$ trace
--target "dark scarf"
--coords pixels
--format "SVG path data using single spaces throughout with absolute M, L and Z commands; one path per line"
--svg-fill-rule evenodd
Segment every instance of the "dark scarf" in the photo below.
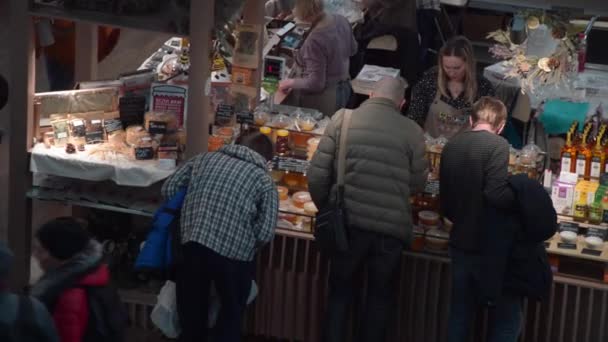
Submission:
M 48 310 L 52 311 L 55 303 L 59 296 L 67 289 L 71 287 L 84 276 L 99 267 L 103 260 L 103 252 L 101 244 L 94 240 L 91 240 L 85 249 L 58 267 L 45 273 L 43 277 L 31 288 L 31 295 L 44 303 Z

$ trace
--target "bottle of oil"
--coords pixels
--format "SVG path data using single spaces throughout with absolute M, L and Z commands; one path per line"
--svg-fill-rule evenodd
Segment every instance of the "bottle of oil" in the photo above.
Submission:
M 592 153 L 590 173 L 586 178 L 593 178 L 597 179 L 605 172 L 606 154 L 604 149 L 602 145 L 602 141 L 606 131 L 607 126 L 602 125 L 599 130 L 598 134 L 595 140 L 595 146 Z
M 561 172 L 575 172 L 576 149 L 572 142 L 573 131 L 571 129 L 567 134 L 567 138 L 565 146 L 561 149 Z
M 592 151 L 589 147 L 587 143 L 588 137 L 591 129 L 591 125 L 586 125 L 582 135 L 580 143 L 577 147 L 576 164 L 575 171 L 579 177 L 585 177 L 585 175 L 590 173 L 591 161 L 592 155 Z

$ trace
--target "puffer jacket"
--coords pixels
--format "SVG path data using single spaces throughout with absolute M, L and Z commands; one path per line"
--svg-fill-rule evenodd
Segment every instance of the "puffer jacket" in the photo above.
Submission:
M 89 318 L 89 310 L 86 287 L 97 287 L 108 286 L 110 279 L 110 273 L 107 265 L 102 264 L 103 253 L 100 244 L 92 240 L 87 247 L 67 262 L 55 269 L 48 272 L 33 286 L 31 294 L 43 302 L 51 313 L 61 342 L 82 342 L 85 334 Z
M 348 225 L 358 229 L 375 232 L 397 238 L 407 243 L 411 239 L 412 229 L 411 209 L 409 201 L 410 194 L 423 189 L 428 175 L 428 161 L 425 155 L 425 144 L 422 130 L 416 123 L 400 114 L 399 110 L 391 100 L 382 98 L 372 98 L 363 103 L 352 115 L 351 124 L 348 133 L 345 172 L 345 187 L 344 198 Z M 309 191 L 317 207 L 322 207 L 330 201 L 336 201 L 337 164 L 341 125 L 343 120 L 343 112 L 338 112 L 328 126 L 311 163 L 308 173 Z

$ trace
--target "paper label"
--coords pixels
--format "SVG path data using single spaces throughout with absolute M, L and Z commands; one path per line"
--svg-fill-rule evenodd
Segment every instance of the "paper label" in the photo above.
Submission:
M 601 163 L 600 158 L 596 157 L 595 156 L 592 160 L 590 177 L 599 178 L 601 174 Z
M 566 172 L 570 172 L 571 168 L 571 159 L 569 154 L 564 154 L 561 160 L 561 170 Z
M 585 156 L 584 155 L 580 155 L 577 157 L 576 164 L 576 173 L 580 176 L 584 176 L 585 172 L 586 164 Z

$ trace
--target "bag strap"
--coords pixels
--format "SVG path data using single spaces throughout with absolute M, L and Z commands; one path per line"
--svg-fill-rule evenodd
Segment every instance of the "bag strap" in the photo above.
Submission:
M 338 203 L 342 202 L 344 187 L 345 166 L 346 152 L 347 148 L 346 147 L 348 131 L 350 126 L 353 111 L 348 109 L 343 109 L 343 120 L 340 133 L 340 139 L 338 147 L 337 179 L 338 193 Z

